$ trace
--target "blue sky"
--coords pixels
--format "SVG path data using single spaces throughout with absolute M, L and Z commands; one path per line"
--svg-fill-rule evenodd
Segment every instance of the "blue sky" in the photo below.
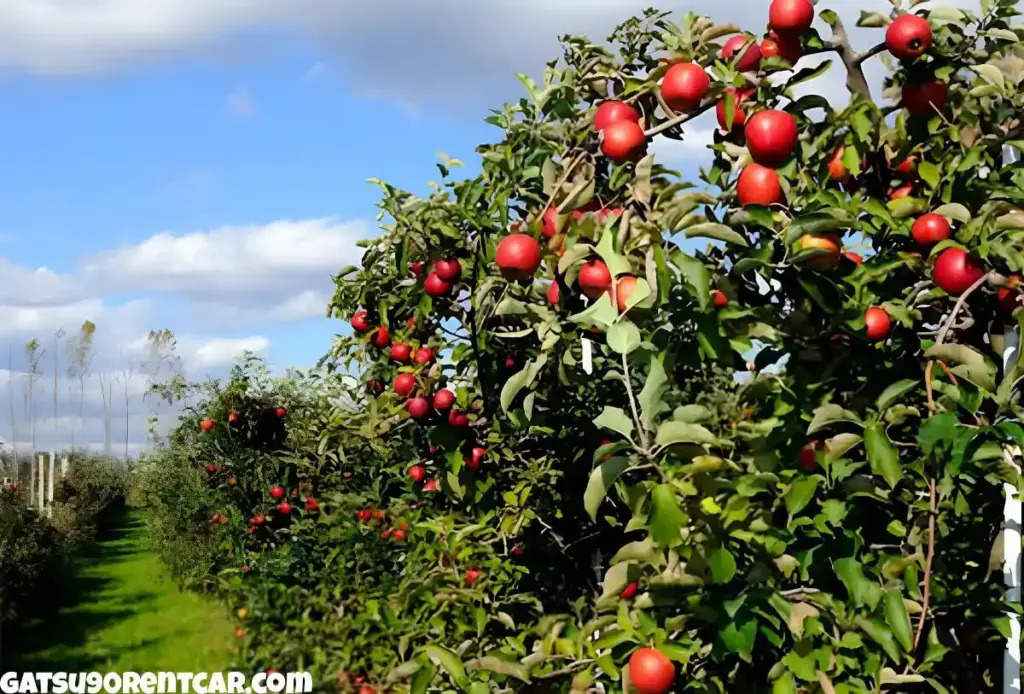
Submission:
M 32 336 L 44 341 L 43 384 L 52 379 L 53 333 L 60 327 L 72 334 L 86 318 L 98 323 L 94 378 L 77 441 L 102 442 L 102 412 L 97 380 L 129 366 L 132 394 L 140 394 L 146 381 L 140 365 L 145 331 L 168 327 L 180 338 L 179 350 L 190 377 L 223 373 L 241 349 L 252 348 L 265 355 L 276 369 L 313 364 L 342 324 L 323 319 L 333 271 L 358 260 L 357 240 L 373 234 L 378 189 L 365 181 L 374 176 L 419 193 L 436 175 L 437 150 L 473 163 L 475 146 L 498 136 L 483 120 L 489 108 L 522 95 L 515 71 L 536 74 L 547 59 L 558 55 L 556 36 L 573 31 L 603 38 L 613 26 L 650 4 L 643 0 L 486 2 L 383 0 L 359 4 L 328 0 L 106 0 L 5 0 L 0 6 L 0 274 L 0 345 L 12 346 L 17 355 Z M 654 150 L 662 161 L 693 176 L 715 124 L 711 113 L 691 124 L 687 143 L 659 143 Z M 722 9 L 713 0 L 696 0 L 691 9 L 745 25 L 766 11 L 767 1 L 741 0 Z M 135 448 L 145 440 L 145 408 L 139 398 L 112 415 L 114 431 L 121 431 L 128 416 Z M 886 0 L 828 2 L 851 21 L 859 9 L 888 9 Z M 26 388 L 22 362 L 0 373 L 19 404 Z M 42 444 L 65 443 L 71 423 L 61 418 L 52 439 Z M 827 96 L 842 89 L 839 74 L 825 85 Z M 3 423 L 0 436 L 11 438 L 9 422 Z M 53 421 L 39 424 L 40 431 L 54 431 Z M 36 400 L 49 403 L 41 388 Z

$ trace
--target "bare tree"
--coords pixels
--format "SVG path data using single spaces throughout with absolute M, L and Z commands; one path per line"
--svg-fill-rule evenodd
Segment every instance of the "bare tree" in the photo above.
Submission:
M 16 470 L 18 465 L 18 440 L 16 424 L 15 391 L 15 385 L 13 367 L 13 345 L 9 345 L 8 386 L 10 417 L 12 433 L 12 450 L 15 462 Z
M 170 404 L 182 399 L 187 399 L 189 389 L 185 378 L 182 360 L 176 352 L 177 340 L 169 328 L 157 331 L 151 330 L 147 336 L 147 356 L 143 366 L 147 375 L 147 383 L 146 396 L 153 395 L 160 396 L 149 419 L 149 432 L 152 439 L 157 439 L 157 428 L 161 401 Z
M 60 440 L 59 431 L 59 356 L 60 342 L 65 335 L 64 329 L 58 329 L 54 334 L 54 342 L 53 357 L 54 361 L 53 378 L 53 388 L 52 397 L 54 424 L 54 440 L 55 444 Z
M 112 450 L 112 418 L 113 388 L 118 376 L 109 374 L 100 373 L 98 376 L 103 404 L 104 442 L 104 453 L 109 456 Z
M 131 362 L 125 357 L 123 346 L 120 351 L 121 365 L 121 378 L 123 385 L 125 422 L 125 437 L 124 441 L 125 461 L 129 459 L 130 419 L 130 400 L 129 385 L 134 372 Z
M 68 340 L 67 346 L 69 357 L 68 374 L 70 378 L 77 378 L 79 385 L 79 422 L 84 421 L 84 396 L 85 384 L 93 356 L 93 343 L 96 326 L 91 320 L 85 320 L 80 328 L 79 333 L 74 339 Z M 72 449 L 74 446 L 74 428 L 76 424 L 72 423 Z M 69 382 L 69 391 L 73 388 Z
M 28 367 L 26 397 L 26 414 L 29 420 L 31 449 L 33 456 L 35 453 L 36 435 L 34 405 L 34 395 L 36 388 L 36 384 L 41 374 L 40 364 L 46 349 L 41 349 L 39 339 L 32 338 L 24 347 Z

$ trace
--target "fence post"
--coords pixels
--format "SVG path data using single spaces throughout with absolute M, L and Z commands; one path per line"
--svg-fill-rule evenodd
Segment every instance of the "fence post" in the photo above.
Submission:
M 48 515 L 51 519 L 53 515 L 53 507 L 55 488 L 55 468 L 56 462 L 55 451 L 51 451 L 49 455 L 48 476 Z

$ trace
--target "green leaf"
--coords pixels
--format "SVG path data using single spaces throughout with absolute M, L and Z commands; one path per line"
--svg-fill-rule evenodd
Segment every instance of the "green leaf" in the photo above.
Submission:
M 389 684 L 399 681 L 404 680 L 408 678 L 420 670 L 424 666 L 421 662 L 416 660 L 412 660 L 401 664 L 392 669 L 386 677 L 385 682 Z
M 807 429 L 807 434 L 810 435 L 839 422 L 851 422 L 862 426 L 860 418 L 854 413 L 844 409 L 840 405 L 828 404 L 819 407 L 814 410 L 812 420 Z
M 948 219 L 958 221 L 965 224 L 971 221 L 971 215 L 968 209 L 963 205 L 959 203 L 949 203 L 940 206 L 933 210 L 935 214 L 942 216 Z
M 415 674 L 410 685 L 410 694 L 425 694 L 430 684 L 433 680 L 437 672 L 437 668 L 433 662 L 428 660 Z
M 594 419 L 594 424 L 600 428 L 605 428 L 619 433 L 626 437 L 631 439 L 633 431 L 633 422 L 621 408 L 618 408 L 605 406 L 602 412 L 598 417 Z
M 512 402 L 523 387 L 525 387 L 529 380 L 529 374 L 527 368 L 523 369 L 510 377 L 503 386 L 500 396 L 500 403 L 504 412 L 507 413 Z
M 953 373 L 966 379 L 979 388 L 991 392 L 995 390 L 996 386 L 995 378 L 996 368 L 983 354 L 969 346 L 961 344 L 944 344 L 932 346 L 925 354 L 925 358 L 937 359 L 947 362 L 954 362 L 959 365 L 951 369 Z
M 866 427 L 864 437 L 868 460 L 873 473 L 882 477 L 890 487 L 895 487 L 904 476 L 897 451 L 887 436 L 881 423 L 876 422 Z
M 631 321 L 621 321 L 613 325 L 608 329 L 606 337 L 609 347 L 616 352 L 620 354 L 627 355 L 637 349 L 641 343 L 641 336 L 637 327 Z
M 856 606 L 864 606 L 873 611 L 877 606 L 882 597 L 882 590 L 876 582 L 867 578 L 864 574 L 862 565 L 855 558 L 842 558 L 834 561 L 833 566 L 836 574 L 844 584 L 851 599 Z
M 697 424 L 709 420 L 714 415 L 707 407 L 697 404 L 678 406 L 673 412 L 673 419 L 677 421 Z
M 674 420 L 667 420 L 658 427 L 656 442 L 659 447 L 663 447 L 679 443 L 692 443 L 702 445 L 713 444 L 716 440 L 714 434 L 707 429 L 700 425 Z
M 928 184 L 930 188 L 936 188 L 940 182 L 941 174 L 938 168 L 934 163 L 927 161 L 922 161 L 918 167 L 918 176 Z
M 882 393 L 876 401 L 876 408 L 880 411 L 884 411 L 894 404 L 904 395 L 919 385 L 921 381 L 914 379 L 903 379 L 890 384 Z
M 607 226 L 604 231 L 596 250 L 599 255 L 605 262 L 613 278 L 623 274 L 632 273 L 632 268 L 628 261 L 615 251 L 615 246 L 616 226 Z
M 749 242 L 740 234 L 730 227 L 720 223 L 706 222 L 688 228 L 685 233 L 686 238 L 709 238 L 719 240 L 744 247 L 749 247 Z
M 710 300 L 710 290 L 711 279 L 709 270 L 703 262 L 681 251 L 676 251 L 669 257 L 673 264 L 679 269 L 687 283 L 695 290 L 699 306 L 702 310 L 707 308 Z
M 463 664 L 460 658 L 452 652 L 439 646 L 433 645 L 426 645 L 424 650 L 430 659 L 441 666 L 451 677 L 456 684 L 461 687 L 466 687 L 467 679 Z
M 796 479 L 784 495 L 784 500 L 788 511 L 791 517 L 796 515 L 808 505 L 813 498 L 819 484 L 819 477 L 806 477 Z
M 616 480 L 629 466 L 629 459 L 625 457 L 614 457 L 604 462 L 592 471 L 584 495 L 584 508 L 592 520 L 596 521 L 598 509 L 605 498 L 609 489 L 613 486 Z
M 579 313 L 570 316 L 571 321 L 582 324 L 588 324 L 608 328 L 616 322 L 619 316 L 616 306 L 612 304 L 610 296 L 607 292 L 602 294 L 598 300 Z
M 785 233 L 785 240 L 787 245 L 795 242 L 805 235 L 816 235 L 848 229 L 856 228 L 857 222 L 853 216 L 842 210 L 830 208 L 829 209 L 812 212 L 796 217 L 790 221 Z
M 527 666 L 517 662 L 505 660 L 492 656 L 485 656 L 466 663 L 467 668 L 475 670 L 484 670 L 495 673 L 513 677 L 523 682 L 530 683 L 529 672 Z
M 854 621 L 871 639 L 881 646 L 891 660 L 899 663 L 900 657 L 900 652 L 892 633 L 886 625 L 876 619 L 869 619 L 862 617 L 857 617 Z
M 737 567 L 735 559 L 729 551 L 723 548 L 720 548 L 713 551 L 708 561 L 714 583 L 720 584 L 727 583 L 732 580 L 736 573 Z
M 667 407 L 663 400 L 668 380 L 663 366 L 658 355 L 652 355 L 646 380 L 643 388 L 638 396 L 642 424 L 649 430 L 653 430 L 656 419 Z
M 890 629 L 905 652 L 910 653 L 913 647 L 911 622 L 903 598 L 902 591 L 895 589 L 885 590 L 884 601 L 884 606 L 886 621 Z
M 674 488 L 668 484 L 659 484 L 653 491 L 651 495 L 651 509 L 648 521 L 648 527 L 655 541 L 662 545 L 673 547 L 682 543 L 680 529 L 686 525 L 689 519 L 679 507 Z

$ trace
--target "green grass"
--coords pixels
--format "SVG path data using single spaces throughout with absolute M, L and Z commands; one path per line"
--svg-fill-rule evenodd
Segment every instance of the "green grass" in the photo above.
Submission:
M 21 635 L 19 671 L 56 671 L 144 672 L 149 671 L 224 671 L 230 668 L 233 628 L 224 608 L 193 593 L 181 591 L 168 576 L 158 557 L 151 551 L 149 537 L 142 514 L 138 511 L 128 511 L 115 528 L 100 540 L 95 552 L 85 558 L 69 583 L 75 594 L 62 596 L 66 606 L 43 622 L 29 625 Z

